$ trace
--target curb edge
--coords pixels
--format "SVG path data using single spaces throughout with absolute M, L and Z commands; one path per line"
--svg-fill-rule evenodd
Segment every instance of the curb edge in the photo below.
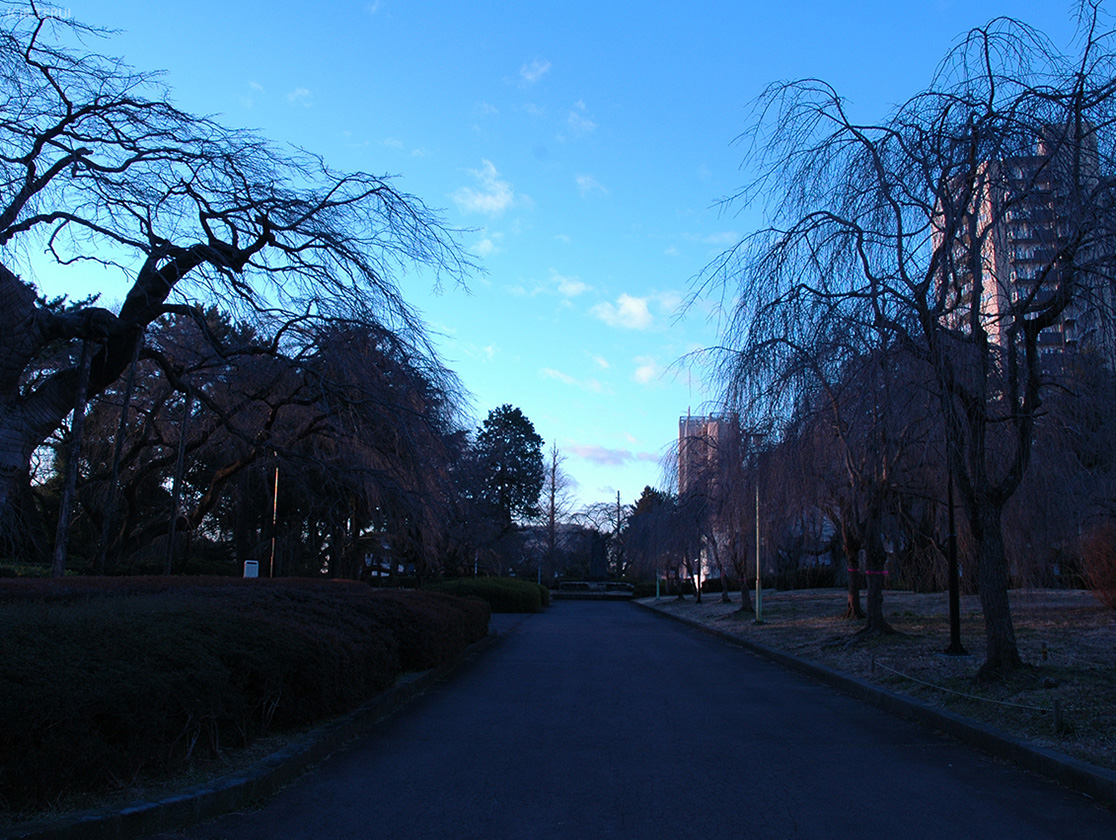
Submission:
M 1116 773 L 1057 752 L 1028 744 L 1000 730 L 934 707 L 914 698 L 896 694 L 846 674 L 684 617 L 657 609 L 653 605 L 632 601 L 635 606 L 700 631 L 747 650 L 832 687 L 857 699 L 928 728 L 935 729 L 993 756 L 1011 761 L 1025 769 L 1091 797 L 1112 810 L 1116 810 Z

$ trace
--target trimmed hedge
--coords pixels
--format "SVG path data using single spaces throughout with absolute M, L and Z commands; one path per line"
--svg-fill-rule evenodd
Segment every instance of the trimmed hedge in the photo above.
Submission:
M 446 593 L 459 596 L 480 598 L 488 603 L 493 613 L 518 613 L 539 612 L 550 604 L 550 593 L 547 587 L 532 582 L 510 578 L 478 577 L 435 582 L 424 587 L 424 591 Z
M 16 811 L 41 807 L 65 793 L 93 792 L 129 784 L 142 775 L 158 776 L 183 769 L 194 759 L 217 756 L 223 748 L 244 746 L 268 730 L 298 727 L 347 711 L 393 684 L 400 671 L 426 669 L 447 661 L 486 634 L 490 611 L 483 602 L 420 592 L 377 592 L 363 584 L 299 580 L 160 579 L 117 578 L 52 581 L 0 581 L 0 809 Z

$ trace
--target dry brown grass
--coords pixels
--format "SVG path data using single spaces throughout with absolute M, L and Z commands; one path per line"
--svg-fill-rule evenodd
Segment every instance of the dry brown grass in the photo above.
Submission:
M 1103 606 L 1087 591 L 1016 590 L 1011 599 L 1020 653 L 1031 667 L 1004 682 L 990 686 L 977 683 L 972 679 L 985 654 L 984 630 L 978 597 L 969 595 L 961 599 L 961 640 L 971 656 L 954 657 L 941 654 L 950 642 L 947 595 L 885 592 L 884 611 L 889 623 L 902 634 L 847 644 L 862 623 L 842 618 L 846 597 L 844 590 L 777 591 L 764 591 L 762 626 L 753 623 L 751 614 L 739 616 L 739 593 L 733 593 L 734 604 L 721 604 L 718 595 L 703 595 L 703 602 L 644 599 L 644 603 L 829 667 L 967 717 L 986 722 L 1038 746 L 1050 748 L 1103 767 L 1116 769 L 1116 612 Z M 1061 731 L 1055 731 L 1055 700 L 1060 708 Z

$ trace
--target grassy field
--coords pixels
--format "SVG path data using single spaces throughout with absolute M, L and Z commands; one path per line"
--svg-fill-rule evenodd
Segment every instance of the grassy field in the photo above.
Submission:
M 1116 612 L 1101 605 L 1091 593 L 1078 590 L 1016 590 L 1011 599 L 1017 637 L 1022 656 L 1031 667 L 1006 682 L 989 686 L 976 683 L 972 677 L 984 658 L 984 628 L 978 597 L 969 595 L 961 599 L 961 639 L 970 657 L 942 656 L 950 640 L 947 595 L 885 592 L 884 613 L 898 634 L 850 643 L 861 622 L 843 619 L 846 595 L 843 590 L 765 591 L 762 626 L 753 623 L 751 614 L 739 615 L 740 593 L 732 593 L 733 604 L 722 604 L 719 595 L 704 595 L 700 605 L 692 598 L 642 599 L 645 603 L 866 680 L 967 717 L 990 723 L 1030 742 L 1111 769 L 1116 769 Z M 1055 700 L 1060 711 L 1060 727 L 1055 729 Z

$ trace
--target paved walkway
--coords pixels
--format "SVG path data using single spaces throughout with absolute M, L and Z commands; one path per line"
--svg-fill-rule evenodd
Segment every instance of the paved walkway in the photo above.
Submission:
M 508 626 L 507 637 L 465 672 L 412 703 L 379 730 L 270 799 L 260 810 L 226 817 L 175 836 L 235 840 L 370 838 L 484 838 L 779 838 L 1013 838 L 1116 838 L 1116 816 L 1086 799 L 687 628 L 624 604 L 560 601 L 544 613 Z

